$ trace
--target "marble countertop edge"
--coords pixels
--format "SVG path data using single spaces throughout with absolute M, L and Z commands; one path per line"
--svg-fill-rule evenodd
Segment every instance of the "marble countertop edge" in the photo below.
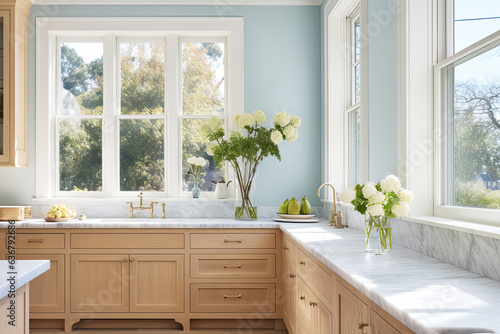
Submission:
M 13 277 L 15 277 L 15 289 L 18 289 L 50 269 L 50 260 L 15 260 L 14 269 L 11 268 L 9 262 L 6 260 L 0 260 L 0 299 L 4 298 L 10 293 L 11 283 L 9 280 Z

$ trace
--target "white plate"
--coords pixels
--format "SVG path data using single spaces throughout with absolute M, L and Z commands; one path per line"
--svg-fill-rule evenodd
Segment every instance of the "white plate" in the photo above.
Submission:
M 319 222 L 319 220 L 318 218 L 300 219 L 288 219 L 276 217 L 274 217 L 273 220 L 279 222 L 299 223 L 314 223 Z
M 44 217 L 44 220 L 47 222 L 67 222 L 74 218 L 73 217 L 71 218 L 52 218 Z
M 277 213 L 277 215 L 284 219 L 301 219 L 299 220 L 308 219 L 315 217 L 315 214 L 311 214 L 305 215 L 306 214 L 294 215 Z

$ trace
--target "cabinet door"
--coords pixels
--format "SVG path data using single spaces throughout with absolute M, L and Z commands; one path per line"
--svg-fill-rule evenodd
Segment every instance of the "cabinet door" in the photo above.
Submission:
M 9 47 L 8 43 L 10 34 L 9 33 L 9 11 L 0 11 L 0 162 L 4 161 L 8 161 L 9 157 L 9 127 L 8 127 L 10 119 L 9 98 L 9 90 L 7 86 L 9 83 L 9 71 L 10 67 L 9 60 Z
M 64 294 L 65 290 L 64 269 L 64 255 L 44 254 L 45 255 L 35 254 L 17 254 L 16 258 L 20 260 L 50 260 L 50 269 L 30 282 L 30 313 L 52 313 L 63 312 L 65 311 Z
M 370 320 L 371 334 L 402 334 L 375 312 L 371 309 L 370 316 Z
M 333 318 L 332 314 L 323 303 L 316 299 L 317 304 L 314 308 L 315 318 L 315 334 L 333 334 L 333 326 L 332 322 Z
M 130 286 L 131 290 L 130 303 L 130 312 L 183 312 L 184 308 L 184 255 L 130 255 L 130 271 L 131 277 Z
M 79 254 L 75 255 L 71 255 L 71 312 L 89 312 L 93 313 L 106 312 L 129 312 L 130 275 L 129 270 L 129 254 L 123 254 L 93 255 L 87 254 Z
M 301 323 L 302 327 L 309 333 L 314 334 L 318 334 L 314 332 L 314 325 L 315 321 L 314 317 L 312 304 L 315 300 L 315 296 L 302 279 L 298 276 L 297 282 L 296 301 L 297 308 L 296 309 L 297 319 L 297 323 Z
M 296 287 L 297 275 L 295 263 L 296 255 L 296 246 L 283 236 L 282 264 L 283 262 L 283 278 L 282 276 L 284 298 L 283 303 L 283 318 L 288 330 L 290 334 L 296 334 Z
M 364 334 L 368 333 L 368 306 L 364 303 L 352 293 L 343 286 L 342 284 L 338 283 L 338 294 L 339 316 L 338 323 L 339 329 L 338 333 L 344 334 Z

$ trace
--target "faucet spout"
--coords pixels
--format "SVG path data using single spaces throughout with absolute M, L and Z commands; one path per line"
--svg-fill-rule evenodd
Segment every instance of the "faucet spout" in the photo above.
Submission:
M 337 211 L 336 202 L 336 191 L 333 185 L 329 183 L 324 183 L 318 188 L 317 195 L 319 198 L 320 196 L 320 192 L 323 186 L 329 186 L 332 188 L 333 192 L 333 198 L 334 210 L 331 211 L 331 215 L 330 226 L 334 226 L 336 228 L 343 228 L 347 227 L 346 225 L 342 225 L 342 219 L 341 212 Z

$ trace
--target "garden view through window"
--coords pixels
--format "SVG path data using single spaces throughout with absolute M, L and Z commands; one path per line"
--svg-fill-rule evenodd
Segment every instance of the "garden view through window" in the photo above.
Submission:
M 472 53 L 449 66 L 448 87 L 453 93 L 453 106 L 449 115 L 449 132 L 453 139 L 453 144 L 449 149 L 453 152 L 449 157 L 453 164 L 448 179 L 450 184 L 448 200 L 449 205 L 496 209 L 500 209 L 500 47 L 498 42 L 493 42 L 478 54 Z M 454 13 L 454 46 L 455 52 L 463 50 L 472 44 L 489 35 L 498 31 L 500 27 L 500 2 L 493 0 L 482 0 L 473 2 L 466 0 L 455 0 Z
M 64 38 L 58 43 L 59 59 L 59 72 L 56 122 L 57 130 L 58 191 L 67 192 L 103 192 L 106 183 L 103 178 L 117 178 L 115 193 L 126 191 L 166 192 L 167 182 L 179 182 L 181 191 L 190 192 L 193 180 L 187 159 L 193 156 L 205 158 L 209 163 L 201 170 L 200 187 L 202 191 L 213 191 L 215 187 L 211 181 L 217 182 L 225 177 L 224 164 L 216 165 L 212 157 L 206 153 L 207 142 L 200 133 L 200 125 L 213 115 L 217 115 L 226 124 L 225 42 L 221 41 L 212 42 L 186 41 L 179 39 L 180 60 L 178 64 L 166 63 L 167 53 L 178 50 L 167 50 L 165 38 L 137 39 L 116 37 L 116 65 L 105 63 L 104 46 L 104 39 L 94 41 Z M 180 77 L 178 91 L 181 96 L 173 97 L 166 94 L 166 74 L 170 71 L 176 71 Z M 178 161 L 167 161 L 168 150 L 176 145 L 180 148 L 181 153 Z M 104 82 L 105 71 L 116 71 L 118 79 L 114 86 Z M 105 103 L 106 90 L 116 91 L 116 101 L 114 109 Z M 167 110 L 168 97 L 177 99 L 180 103 L 177 110 Z M 106 140 L 114 140 L 116 151 L 103 154 Z M 179 175 L 172 177 L 167 166 L 179 163 Z M 179 126 L 178 134 L 172 135 L 168 132 L 170 122 Z M 107 164 L 116 166 L 116 172 L 105 174 Z

